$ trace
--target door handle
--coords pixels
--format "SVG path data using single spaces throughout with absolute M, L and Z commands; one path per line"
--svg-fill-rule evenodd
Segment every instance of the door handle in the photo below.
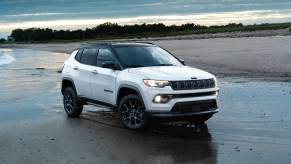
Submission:
M 78 67 L 76 66 L 72 68 L 75 70 L 78 70 Z
M 95 70 L 90 71 L 94 74 L 98 74 L 98 72 L 99 71 Z

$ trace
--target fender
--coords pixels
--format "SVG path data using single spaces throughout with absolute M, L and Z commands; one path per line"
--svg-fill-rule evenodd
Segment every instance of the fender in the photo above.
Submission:
M 137 87 L 131 85 L 123 84 L 118 87 L 118 91 L 116 96 L 118 96 L 121 89 L 124 88 L 128 88 L 133 90 L 136 91 L 136 92 L 141 99 L 142 100 L 142 104 L 145 110 L 146 108 L 146 106 L 145 106 L 143 98 L 141 93 Z M 115 99 L 118 100 L 118 97 Z M 118 105 L 116 101 L 117 107 Z
M 72 83 L 73 87 L 73 88 L 75 91 L 77 93 L 77 91 L 75 87 L 74 81 L 70 78 L 66 77 L 63 77 L 62 80 L 61 91 L 62 95 L 64 91 L 63 85 L 63 81 L 66 80 L 70 81 Z M 77 94 L 77 95 L 78 95 L 79 94 Z

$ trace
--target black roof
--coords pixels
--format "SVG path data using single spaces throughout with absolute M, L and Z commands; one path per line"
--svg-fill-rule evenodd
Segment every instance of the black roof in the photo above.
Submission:
M 148 42 L 98 42 L 94 43 L 87 43 L 83 44 L 78 48 L 91 48 L 105 46 L 118 47 L 122 47 L 139 46 L 156 46 L 155 44 Z

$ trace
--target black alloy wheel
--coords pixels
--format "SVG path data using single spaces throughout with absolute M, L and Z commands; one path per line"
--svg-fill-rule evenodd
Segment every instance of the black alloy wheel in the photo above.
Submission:
M 76 93 L 74 89 L 70 87 L 66 88 L 63 94 L 63 102 L 64 108 L 66 112 L 69 117 L 78 117 L 82 112 L 83 108 L 83 104 L 77 100 L 77 98 Z
M 145 110 L 142 102 L 138 96 L 133 94 L 132 94 L 125 96 L 120 102 L 118 108 L 118 115 L 119 119 L 123 126 L 129 129 L 136 130 L 144 128 L 146 126 L 147 120 L 145 114 Z

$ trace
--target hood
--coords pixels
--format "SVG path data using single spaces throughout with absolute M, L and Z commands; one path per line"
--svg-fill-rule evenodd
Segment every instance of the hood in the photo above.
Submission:
M 147 67 L 131 68 L 130 67 L 129 72 L 132 73 L 147 77 L 148 79 L 161 80 L 175 81 L 176 80 L 191 80 L 191 78 L 204 79 L 208 79 L 213 78 L 215 77 L 211 74 L 205 71 L 198 69 L 186 66 L 160 66 L 158 67 Z

